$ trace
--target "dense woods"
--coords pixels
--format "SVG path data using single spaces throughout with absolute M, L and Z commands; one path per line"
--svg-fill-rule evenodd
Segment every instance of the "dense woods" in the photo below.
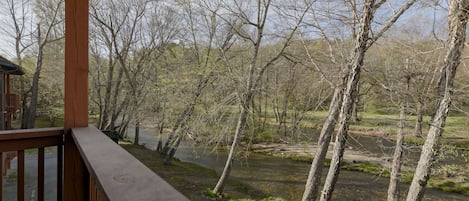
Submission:
M 138 144 L 140 128 L 153 128 L 157 131 L 158 151 L 166 155 L 166 164 L 170 163 L 182 142 L 229 148 L 229 155 L 219 181 L 210 188 L 216 194 L 222 193 L 238 153 L 250 150 L 250 146 L 257 143 L 317 144 L 302 200 L 330 200 L 338 177 L 350 130 L 371 121 L 372 133 L 379 133 L 395 143 L 394 156 L 384 168 L 391 174 L 387 200 L 399 200 L 399 186 L 404 157 L 402 152 L 409 146 L 422 145 L 422 155 L 418 164 L 407 196 L 407 200 L 421 200 L 430 175 L 448 167 L 432 164 L 439 157 L 445 157 L 445 151 L 440 148 L 466 153 L 469 145 L 468 134 L 450 129 L 447 137 L 463 139 L 460 143 L 446 140 L 445 122 L 448 116 L 465 117 L 469 114 L 467 54 L 464 50 L 469 7 L 467 0 L 430 1 L 424 0 L 395 1 L 375 0 L 351 1 L 294 0 L 232 1 L 193 0 L 167 1 L 163 0 L 90 0 L 90 116 L 98 129 L 116 131 L 124 139 L 131 133 L 133 143 Z M 55 126 L 62 122 L 63 110 L 63 0 L 7 0 L 1 7 L 2 54 L 23 67 L 27 75 L 15 80 L 14 87 L 21 96 L 21 109 L 17 117 L 18 128 L 34 128 L 37 116 Z M 326 154 L 333 141 L 332 159 L 325 183 L 321 182 Z M 387 123 L 364 119 L 366 115 L 385 114 L 393 117 Z M 452 174 L 466 178 L 469 173 L 464 163 L 453 168 Z M 307 129 L 318 130 L 319 140 L 315 142 Z

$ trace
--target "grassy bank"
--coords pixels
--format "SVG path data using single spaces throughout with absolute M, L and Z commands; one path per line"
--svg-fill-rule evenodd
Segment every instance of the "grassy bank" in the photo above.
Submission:
M 463 180 L 446 177 L 439 175 L 432 175 L 429 180 L 428 187 L 440 190 L 447 192 L 453 192 L 458 193 L 469 196 L 469 181 L 465 181 Z M 344 164 L 341 168 L 351 171 L 357 171 L 364 172 L 372 174 L 383 177 L 388 178 L 390 177 L 390 170 L 378 164 L 366 163 L 356 163 L 354 164 Z M 403 171 L 401 174 L 401 182 L 403 183 L 410 184 L 412 180 L 413 176 L 413 172 L 407 171 Z
M 464 195 L 469 196 L 469 182 L 468 178 L 460 177 L 461 178 L 450 177 L 446 177 L 440 174 L 436 175 L 435 174 L 430 177 L 430 179 L 427 187 L 449 192 L 459 193 Z M 351 171 L 355 171 L 367 173 L 378 176 L 386 178 L 390 178 L 390 170 L 387 168 L 379 164 L 363 162 L 351 163 L 342 162 L 341 169 Z M 279 156 L 274 154 L 273 157 L 280 157 L 289 159 L 301 162 L 309 163 L 313 162 L 311 157 L 297 156 L 293 154 Z M 402 171 L 401 174 L 401 183 L 410 184 L 412 180 L 413 176 L 413 172 L 407 171 Z M 328 167 L 330 163 L 331 159 L 325 158 L 324 166 Z
M 163 156 L 157 152 L 147 149 L 142 146 L 131 145 L 129 144 L 120 145 L 151 169 L 179 191 L 193 201 L 202 201 L 209 200 L 212 199 L 203 194 L 209 189 L 213 188 L 219 178 L 215 171 L 194 164 L 182 162 L 174 159 L 170 165 L 163 165 Z M 229 181 L 225 188 L 224 193 L 225 191 L 224 197 L 220 200 L 277 200 L 274 198 L 270 198 L 266 195 L 260 192 L 253 191 L 238 181 L 230 180 Z

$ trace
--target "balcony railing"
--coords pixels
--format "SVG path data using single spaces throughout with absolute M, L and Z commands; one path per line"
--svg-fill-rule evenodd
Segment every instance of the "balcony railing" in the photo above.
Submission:
M 73 128 L 70 133 L 83 161 L 85 167 L 72 167 L 75 168 L 83 168 L 87 181 L 85 184 L 84 192 L 78 192 L 91 201 L 113 201 L 136 200 L 142 201 L 151 200 L 172 200 L 176 201 L 181 200 L 189 200 L 177 191 L 160 177 L 94 127 L 90 126 L 85 128 Z M 0 167 L 3 167 L 3 154 L 13 151 L 17 151 L 17 197 L 19 201 L 25 200 L 25 178 L 24 174 L 25 170 L 25 149 L 38 149 L 38 158 L 37 201 L 44 201 L 44 148 L 48 147 L 57 146 L 58 159 L 57 168 L 57 200 L 62 200 L 62 185 L 77 182 L 73 181 L 64 180 L 63 173 L 65 171 L 63 163 L 63 150 L 68 148 L 63 144 L 64 134 L 63 128 L 48 128 L 44 129 L 34 129 L 20 130 L 0 131 L 0 153 L 2 160 L 0 160 Z M 0 201 L 2 201 L 3 194 L 2 183 L 3 179 L 0 179 Z

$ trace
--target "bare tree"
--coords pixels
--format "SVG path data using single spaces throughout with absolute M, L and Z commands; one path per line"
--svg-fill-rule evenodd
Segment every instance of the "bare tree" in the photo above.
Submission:
M 191 45 L 190 50 L 195 56 L 195 60 L 192 65 L 195 64 L 195 68 L 198 73 L 198 78 L 196 79 L 195 86 L 190 92 L 190 96 L 181 113 L 179 113 L 172 127 L 167 140 L 161 152 L 168 155 L 165 160 L 166 164 L 170 162 L 174 156 L 182 140 L 185 136 L 185 132 L 188 121 L 192 118 L 195 107 L 198 103 L 206 88 L 216 79 L 215 74 L 217 63 L 220 61 L 219 56 L 215 48 L 219 48 L 226 52 L 231 47 L 230 42 L 233 36 L 232 32 L 221 37 L 219 29 L 223 28 L 221 21 L 218 16 L 221 4 L 217 2 L 212 5 L 208 2 L 204 1 L 197 2 L 187 1 L 182 1 L 180 4 L 184 11 L 184 20 L 188 27 L 189 36 L 188 40 Z M 218 57 L 218 59 L 212 59 Z
M 440 97 L 436 105 L 435 110 L 427 137 L 422 149 L 421 155 L 406 199 L 408 201 L 421 200 L 423 197 L 425 188 L 429 178 L 432 162 L 437 154 L 439 141 L 442 135 L 452 98 L 454 77 L 455 77 L 457 68 L 461 60 L 461 53 L 463 53 L 466 34 L 466 28 L 469 16 L 469 1 L 463 0 L 451 0 L 449 6 L 448 18 L 449 32 L 448 48 L 438 85 L 438 93 Z
M 354 39 L 354 46 L 347 64 L 345 75 L 342 80 L 343 85 L 334 93 L 339 96 L 334 98 L 330 108 L 328 118 L 323 127 L 316 152 L 308 178 L 303 196 L 303 200 L 316 200 L 318 187 L 320 182 L 322 166 L 324 164 L 318 162 L 324 161 L 332 131 L 335 123 L 334 119 L 338 112 L 336 109 L 340 108 L 339 125 L 335 142 L 333 156 L 329 170 L 320 199 L 323 200 L 330 200 L 337 180 L 347 137 L 348 128 L 352 110 L 352 106 L 355 99 L 356 91 L 364 58 L 366 52 L 397 20 L 416 0 L 410 0 L 407 2 L 387 20 L 379 31 L 374 36 L 370 37 L 371 24 L 375 13 L 378 8 L 386 2 L 384 1 L 365 0 L 360 17 L 357 11 L 358 10 L 356 2 L 350 2 L 353 15 L 358 20 L 352 20 L 353 26 L 357 21 L 358 31 L 356 34 L 353 28 L 352 35 L 356 35 Z M 339 100 L 343 101 L 340 104 Z
M 272 0 L 267 1 L 258 1 L 254 3 L 255 7 L 255 15 L 250 18 L 243 6 L 251 5 L 250 3 L 242 5 L 242 2 L 235 1 L 232 5 L 227 5 L 227 8 L 231 15 L 238 16 L 240 21 L 247 27 L 241 25 L 233 24 L 233 30 L 237 36 L 249 42 L 252 47 L 252 52 L 250 55 L 248 67 L 245 76 L 245 83 L 241 82 L 236 82 L 238 87 L 237 92 L 239 105 L 241 109 L 236 127 L 235 133 L 225 166 L 217 184 L 212 191 L 220 195 L 222 193 L 231 171 L 236 151 L 245 128 L 254 94 L 265 71 L 277 61 L 281 58 L 287 47 L 290 43 L 308 10 L 312 7 L 313 2 L 307 2 L 301 7 L 297 8 L 297 13 L 294 13 L 295 19 L 294 25 L 285 38 L 281 48 L 269 59 L 265 62 L 260 62 L 260 50 L 265 36 L 266 24 L 270 10 L 276 5 L 272 5 Z M 233 66 L 228 65 L 230 69 L 229 71 L 233 72 Z M 253 31 L 250 33 L 246 31 L 251 30 Z
M 143 107 L 148 93 L 148 89 L 147 84 L 150 78 L 148 76 L 154 63 L 164 52 L 167 46 L 173 39 L 179 30 L 178 19 L 174 11 L 169 7 L 165 8 L 157 2 L 145 0 L 130 3 L 125 1 L 97 2 L 91 6 L 93 20 L 97 33 L 104 41 L 104 47 L 106 47 L 108 56 L 107 77 L 103 96 L 99 88 L 96 90 L 101 115 L 99 123 L 101 129 L 109 129 L 114 130 L 118 129 L 121 134 L 125 131 L 128 124 L 133 120 L 135 124 L 135 134 L 134 143 L 139 144 L 139 129 L 144 116 L 144 111 Z M 123 118 L 117 127 L 116 122 L 121 116 Z M 97 55 L 96 60 L 99 61 L 99 51 L 94 51 Z M 99 82 L 100 77 L 97 74 L 95 80 Z M 131 115 L 124 115 L 123 112 L 127 112 Z M 124 77 L 127 82 L 122 82 Z M 122 95 L 124 98 L 117 98 Z M 117 65 L 118 69 L 114 69 Z
M 404 75 L 405 85 L 405 90 L 397 90 L 397 94 L 399 101 L 399 119 L 397 127 L 397 134 L 396 141 L 391 168 L 390 180 L 387 195 L 387 201 L 399 201 L 399 184 L 401 172 L 402 160 L 403 150 L 404 130 L 405 126 L 407 105 L 408 105 L 407 100 L 408 92 L 409 92 L 411 76 L 409 75 Z M 406 69 L 408 69 L 408 58 L 405 63 Z M 393 91 L 390 92 L 393 93 Z
M 4 7 L 4 13 L 8 13 L 8 17 L 13 23 L 5 23 L 5 25 L 13 24 L 12 28 L 8 26 L 3 26 L 0 28 L 4 34 L 9 36 L 14 39 L 15 55 L 17 64 L 22 67 L 23 63 L 23 58 L 24 54 L 33 44 L 31 37 L 32 32 L 28 27 L 32 21 L 32 16 L 28 14 L 32 6 L 33 6 L 30 0 L 24 0 L 20 1 L 12 0 L 6 0 L 6 7 Z M 27 104 L 30 91 L 29 85 L 23 75 L 20 79 L 21 109 L 20 107 L 21 119 L 21 128 L 27 128 L 28 109 Z
M 37 2 L 38 17 L 40 20 L 37 26 L 37 50 L 36 65 L 32 83 L 31 91 L 31 95 L 28 116 L 27 124 L 27 128 L 35 128 L 36 107 L 37 109 L 38 98 L 39 80 L 41 71 L 43 66 L 44 48 L 50 43 L 59 40 L 63 38 L 63 31 L 58 27 L 63 21 L 63 0 L 49 1 L 45 0 L 41 2 Z M 44 35 L 42 35 L 43 28 L 45 31 Z

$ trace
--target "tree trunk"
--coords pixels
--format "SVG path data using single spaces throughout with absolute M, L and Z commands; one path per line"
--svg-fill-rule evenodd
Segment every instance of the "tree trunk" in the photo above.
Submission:
M 192 114 L 193 110 L 195 106 L 195 102 L 198 98 L 198 96 L 193 98 L 193 102 L 185 107 L 184 112 L 180 113 L 174 125 L 173 126 L 166 142 L 162 149 L 162 153 L 164 154 L 168 154 L 171 149 L 173 148 L 174 140 L 177 140 L 177 134 L 176 136 L 177 130 L 181 127 L 183 127 L 188 119 Z
M 273 110 L 275 117 L 277 123 L 280 123 L 280 119 L 279 104 L 279 96 L 278 87 L 279 89 L 278 78 L 277 72 L 278 71 L 274 70 L 274 84 L 275 82 L 274 89 L 274 95 L 273 106 Z
M 27 129 L 28 127 L 28 123 L 29 113 L 29 109 L 27 106 L 28 99 L 27 101 L 28 92 L 25 89 L 25 81 L 26 83 L 24 76 L 20 76 L 21 93 L 22 95 L 21 100 L 22 98 L 21 105 L 21 129 Z
M 424 105 L 422 100 L 418 100 L 420 101 L 417 101 L 416 112 L 416 120 L 415 129 L 414 133 L 416 137 L 421 137 L 423 133 L 422 134 L 423 117 L 423 111 Z
M 347 67 L 349 69 L 348 74 L 347 82 L 344 93 L 340 113 L 339 126 L 336 138 L 332 160 L 324 186 L 320 200 L 323 201 L 327 201 L 331 200 L 333 191 L 340 171 L 340 164 L 342 160 L 348 133 L 349 122 L 351 115 L 353 102 L 355 98 L 357 88 L 364 57 L 367 47 L 369 36 L 369 31 L 371 27 L 371 22 L 373 18 L 373 5 L 376 0 L 366 0 L 363 9 L 361 22 L 355 43 L 355 47 L 351 55 L 351 58 Z
M 318 147 L 312 162 L 311 167 L 303 195 L 302 201 L 315 201 L 318 195 L 318 191 L 321 180 L 322 173 L 325 159 L 331 139 L 336 123 L 339 113 L 339 109 L 341 104 L 343 93 L 343 87 L 341 84 L 334 92 L 333 98 L 330 105 L 327 119 L 324 124 L 322 128 L 318 142 Z
M 159 130 L 159 137 L 157 145 L 156 151 L 161 152 L 162 152 L 163 144 L 163 127 L 160 127 Z
M 108 68 L 108 73 L 107 80 L 105 86 L 105 94 L 103 104 L 103 110 L 102 117 L 100 118 L 102 122 L 100 124 L 100 129 L 104 129 L 105 125 L 108 125 L 109 120 L 112 115 L 110 111 L 110 107 L 119 107 L 116 105 L 112 105 L 111 100 L 112 88 L 114 80 L 113 78 L 114 72 L 114 64 L 112 52 L 112 48 L 108 48 L 110 52 L 109 51 L 108 57 L 109 61 Z M 116 99 L 119 97 L 113 97 Z
M 466 34 L 466 30 L 469 14 L 469 1 L 463 0 L 451 0 L 450 3 L 448 18 L 449 32 L 448 50 L 442 70 L 438 89 L 440 97 L 436 107 L 436 113 L 432 119 L 425 143 L 423 146 L 421 154 L 406 200 L 409 201 L 421 200 L 423 198 L 424 190 L 430 176 L 430 171 L 432 163 L 437 153 L 439 141 L 442 135 L 452 98 L 453 88 L 453 83 L 457 68 L 460 63 L 462 53 L 464 49 L 464 45 Z
M 263 114 L 264 118 L 263 118 L 261 131 L 264 131 L 266 126 L 268 115 L 267 117 L 268 103 L 268 89 L 267 85 L 269 84 L 269 76 L 267 72 L 266 77 L 266 83 L 267 83 L 265 88 L 264 105 L 264 109 Z
M 390 181 L 388 189 L 387 197 L 387 201 L 399 201 L 399 185 L 401 170 L 402 159 L 403 147 L 404 131 L 406 115 L 406 102 L 401 100 L 400 107 L 399 121 L 398 123 L 397 138 L 393 157 L 392 168 L 390 177 Z
M 135 132 L 134 141 L 134 145 L 139 145 L 139 138 L 140 124 L 140 120 L 139 122 L 138 118 L 137 116 L 136 121 L 137 121 L 135 125 Z
M 198 83 L 195 91 L 193 94 L 192 99 L 190 103 L 186 105 L 184 110 L 178 117 L 175 124 L 172 129 L 167 141 L 164 146 L 162 150 L 162 153 L 167 154 L 174 142 L 173 142 L 177 129 L 181 127 L 184 127 L 187 122 L 191 117 L 193 115 L 194 109 L 199 99 L 199 98 L 202 94 L 203 89 L 207 86 L 213 74 L 211 74 L 201 79 L 200 79 Z M 178 146 L 172 148 L 176 150 L 180 143 L 176 143 L 177 145 Z
M 168 165 L 174 157 L 175 154 L 178 148 L 183 137 L 183 133 L 181 132 L 182 133 L 178 135 L 175 140 L 171 146 L 170 150 L 168 152 L 164 162 L 165 165 Z
M 218 194 L 219 194 L 223 191 L 228 178 L 231 171 L 234 158 L 240 138 L 242 135 L 246 124 L 247 114 L 248 116 L 249 107 L 248 109 L 246 104 L 242 109 L 238 121 L 234 138 L 228 156 L 227 160 L 222 173 L 213 191 L 214 192 Z
M 354 98 L 352 108 L 352 112 L 351 121 L 355 123 L 359 122 L 360 120 L 358 115 L 359 99 L 360 99 L 359 94 L 359 87 L 357 84 L 357 89 L 355 90 L 355 94 L 353 96 Z
M 111 117 L 110 121 L 106 123 L 105 129 L 109 129 L 114 130 L 116 129 L 116 121 L 120 115 L 123 109 L 127 104 L 128 106 L 128 97 L 125 97 L 123 102 L 122 102 L 119 107 L 118 102 L 120 95 L 122 80 L 124 72 L 123 68 L 120 68 L 118 72 L 117 82 L 115 87 L 114 90 L 111 101 Z M 122 121 L 121 124 L 122 126 Z
M 156 151 L 161 152 L 163 147 L 163 133 L 165 124 L 165 120 L 166 104 L 166 100 L 163 104 L 163 108 L 161 114 L 162 114 L 160 118 L 160 123 L 158 124 L 159 130 L 158 144 L 157 145 Z
M 40 43 L 40 46 L 38 50 L 35 73 L 34 72 L 33 79 L 31 93 L 30 103 L 28 115 L 27 128 L 34 128 L 35 126 L 36 109 L 37 107 L 38 96 L 39 80 L 43 62 L 42 63 L 43 57 L 43 51 L 44 45 Z M 38 36 L 40 39 L 40 26 L 38 29 Z

